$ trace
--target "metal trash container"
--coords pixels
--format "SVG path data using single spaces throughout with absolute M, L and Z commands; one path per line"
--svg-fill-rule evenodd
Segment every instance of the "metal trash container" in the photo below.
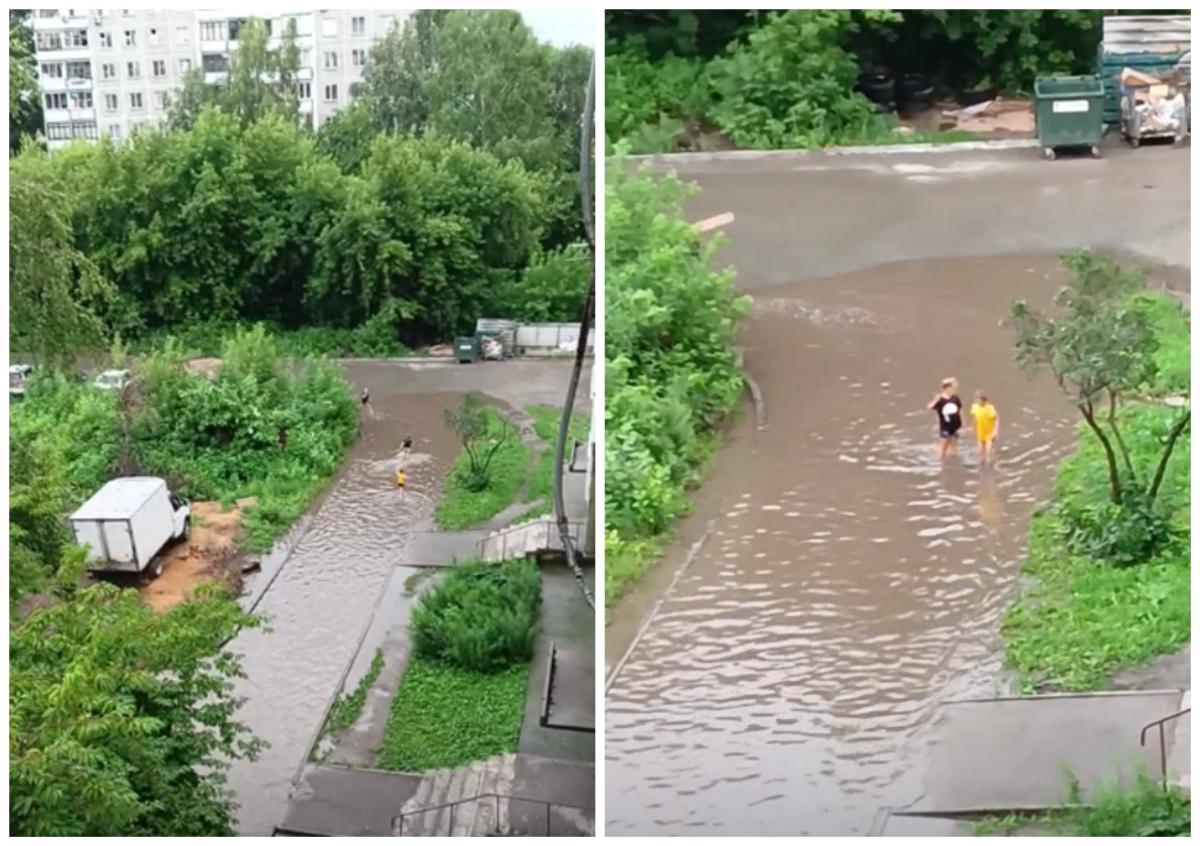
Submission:
M 1037 78 L 1034 85 L 1035 116 L 1038 141 L 1046 158 L 1053 159 L 1058 148 L 1088 148 L 1093 156 L 1100 157 L 1100 144 L 1103 131 L 1104 87 L 1098 76 Z
M 473 336 L 462 336 L 456 338 L 455 345 L 455 354 L 456 360 L 460 363 L 472 363 L 478 358 L 479 352 L 479 346 L 477 338 Z

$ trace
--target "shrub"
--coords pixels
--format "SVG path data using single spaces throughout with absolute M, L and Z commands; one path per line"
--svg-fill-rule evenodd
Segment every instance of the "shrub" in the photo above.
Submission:
M 540 575 L 534 561 L 520 560 L 497 565 L 487 564 L 459 565 L 450 571 L 442 583 L 423 594 L 410 622 L 415 654 L 465 670 L 490 674 L 531 659 L 536 632 L 540 595 Z

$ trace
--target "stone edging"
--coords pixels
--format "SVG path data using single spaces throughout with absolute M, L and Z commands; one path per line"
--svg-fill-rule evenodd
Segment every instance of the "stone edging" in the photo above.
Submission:
M 747 161 L 766 159 L 814 158 L 857 155 L 889 155 L 976 152 L 1034 149 L 1041 147 L 1037 140 L 1031 139 L 1005 139 L 943 143 L 922 143 L 836 147 L 822 149 L 740 150 L 633 155 L 623 157 L 631 161 L 650 163 L 681 163 Z

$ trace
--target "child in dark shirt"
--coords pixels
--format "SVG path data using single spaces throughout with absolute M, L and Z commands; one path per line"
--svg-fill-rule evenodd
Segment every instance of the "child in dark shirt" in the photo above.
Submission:
M 962 403 L 957 393 L 957 380 L 951 377 L 943 380 L 941 390 L 927 405 L 927 409 L 935 412 L 938 422 L 938 431 L 941 443 L 940 452 L 942 459 L 955 455 L 959 430 L 962 426 Z

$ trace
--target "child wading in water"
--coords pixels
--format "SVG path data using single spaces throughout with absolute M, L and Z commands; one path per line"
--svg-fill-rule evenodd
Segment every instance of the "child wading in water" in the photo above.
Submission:
M 994 461 L 994 442 L 998 432 L 998 413 L 995 407 L 983 392 L 976 392 L 973 404 L 970 411 L 975 423 L 976 436 L 981 465 L 991 465 Z
M 401 453 L 401 461 L 396 473 L 396 486 L 401 489 L 405 488 L 407 480 L 407 476 L 405 469 L 411 454 L 412 440 L 412 436 L 406 436 L 403 441 Z
M 940 453 L 942 459 L 955 455 L 959 430 L 962 426 L 962 403 L 956 392 L 958 382 L 953 378 L 947 378 L 942 381 L 941 391 L 927 405 L 927 409 L 934 411 L 938 420 L 938 432 L 941 440 Z

